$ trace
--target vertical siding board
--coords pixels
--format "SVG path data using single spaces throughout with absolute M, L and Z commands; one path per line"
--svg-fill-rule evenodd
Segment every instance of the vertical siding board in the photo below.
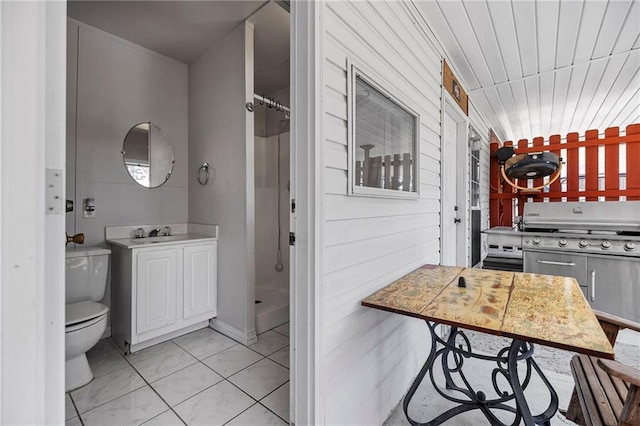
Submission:
M 326 394 L 324 410 L 327 424 L 381 424 L 407 389 L 419 366 L 428 342 L 424 337 L 424 325 L 396 315 L 385 314 L 359 306 L 362 298 L 419 266 L 439 259 L 440 105 L 440 56 L 417 28 L 406 5 L 399 2 L 384 4 L 335 2 L 327 4 L 325 10 L 324 107 L 325 113 L 323 121 L 325 140 L 323 150 L 326 181 L 323 198 L 324 220 L 323 274 L 325 321 L 323 331 L 324 388 L 337 390 Z M 347 58 L 384 88 L 414 108 L 421 116 L 421 139 L 419 143 L 421 198 L 415 201 L 348 196 L 346 176 L 347 154 Z M 393 157 L 374 160 L 382 164 L 376 169 L 394 177 Z M 363 163 L 363 171 L 379 180 Z M 343 394 L 358 397 L 346 403 Z M 398 173 L 403 172 L 402 157 L 401 152 Z
M 631 189 L 640 190 L 640 168 L 638 165 L 638 161 L 640 158 L 640 141 L 626 144 L 626 185 L 627 189 Z M 634 124 L 626 127 L 626 135 L 640 135 L 640 124 Z M 627 200 L 640 200 L 640 196 L 628 196 Z
M 561 139 L 560 135 L 552 135 L 549 139 L 549 150 L 560 158 L 561 154 L 560 147 Z M 560 193 L 562 189 L 561 186 L 561 179 L 557 179 L 556 181 L 551 184 L 549 189 L 551 193 Z M 549 201 L 560 201 L 563 199 L 560 197 L 551 197 Z
M 614 190 L 618 190 L 620 185 L 619 164 L 619 144 L 610 144 L 605 146 L 605 191 Z M 605 129 L 605 138 L 614 137 L 619 137 L 619 127 L 613 127 Z M 606 196 L 604 200 L 608 201 L 619 200 L 619 196 Z
M 585 148 L 586 153 L 585 156 L 585 191 L 597 191 L 599 184 L 599 171 L 598 166 L 599 161 L 598 146 L 589 146 Z M 588 130 L 585 137 L 586 141 L 594 140 L 598 140 L 598 130 Z M 598 201 L 598 196 L 587 196 L 585 201 Z
M 413 15 L 415 4 L 401 2 L 328 2 L 324 14 L 324 134 L 323 161 L 326 180 L 323 198 L 323 304 L 325 315 L 323 326 L 323 388 L 333 390 L 326 394 L 324 410 L 327 424 L 381 424 L 406 391 L 424 359 L 429 341 L 427 330 L 421 322 L 360 307 L 361 299 L 424 263 L 439 263 L 441 185 L 440 180 L 440 162 L 441 56 L 428 32 L 423 30 Z M 379 84 L 419 113 L 421 124 L 418 152 L 420 156 L 420 199 L 404 200 L 348 196 L 346 180 L 348 117 L 346 113 L 347 58 Z M 380 158 L 376 171 L 383 171 L 386 185 L 398 186 L 398 180 L 385 178 L 406 174 L 411 165 L 401 151 L 397 157 Z M 489 147 L 487 143 L 480 154 L 485 161 L 481 176 L 484 183 L 482 206 L 488 207 Z M 476 130 L 488 135 L 488 126 L 469 116 Z M 488 222 L 488 212 L 484 211 L 484 220 Z M 372 159 L 381 154 L 372 152 Z
M 568 148 L 567 153 L 566 167 L 567 173 L 567 192 L 578 192 L 579 188 L 579 155 L 578 148 Z M 567 134 L 567 143 L 575 142 L 579 142 L 579 134 L 575 132 Z M 578 196 L 567 197 L 567 201 L 578 201 Z

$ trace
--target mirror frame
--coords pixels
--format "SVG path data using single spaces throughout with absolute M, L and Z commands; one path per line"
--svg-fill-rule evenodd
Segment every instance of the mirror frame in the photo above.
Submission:
M 166 183 L 172 175 L 175 162 L 175 157 L 172 143 L 166 133 L 162 128 L 150 121 L 144 121 L 136 124 L 129 129 L 124 138 L 121 151 L 124 168 L 129 177 L 136 183 L 144 188 L 151 189 L 160 187 Z M 146 123 L 148 127 L 147 132 L 148 147 L 152 146 L 153 142 L 151 132 L 152 126 L 159 131 L 165 142 L 167 143 L 171 153 L 171 161 L 169 165 L 169 168 L 163 181 L 156 185 L 152 185 L 150 179 L 152 178 L 149 176 L 149 185 L 145 185 L 135 178 L 129 168 L 132 163 L 127 161 L 126 156 L 127 149 L 126 151 L 127 139 L 133 130 Z M 150 159 L 148 168 L 150 174 L 153 166 Z M 160 139 L 156 138 L 156 144 L 159 143 Z

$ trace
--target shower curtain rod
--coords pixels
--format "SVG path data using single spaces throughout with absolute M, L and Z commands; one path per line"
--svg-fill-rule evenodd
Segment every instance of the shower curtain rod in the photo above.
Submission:
M 254 95 L 254 99 L 264 103 L 273 107 L 277 107 L 285 111 L 290 113 L 291 111 L 289 107 L 285 106 L 284 105 L 259 95 L 255 94 Z

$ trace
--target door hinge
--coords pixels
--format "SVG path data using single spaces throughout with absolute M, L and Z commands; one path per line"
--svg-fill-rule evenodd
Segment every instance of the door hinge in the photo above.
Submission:
M 289 245 L 291 246 L 295 245 L 295 234 L 292 232 L 290 232 L 289 235 Z
M 295 203 L 295 199 L 291 199 L 291 213 L 295 213 L 296 204 Z

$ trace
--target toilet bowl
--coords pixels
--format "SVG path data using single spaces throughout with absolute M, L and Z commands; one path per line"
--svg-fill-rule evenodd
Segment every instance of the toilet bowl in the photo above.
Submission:
M 108 307 L 99 303 L 91 301 L 82 301 L 66 305 L 65 350 L 65 387 L 67 392 L 85 385 L 93 379 L 93 374 L 88 363 L 86 352 L 96 344 L 106 329 Z
M 66 302 L 65 317 L 65 389 L 66 393 L 85 385 L 94 378 L 85 353 L 96 345 L 106 329 L 108 306 L 97 302 L 103 298 L 108 275 L 109 259 L 110 250 L 100 247 L 84 247 L 67 250 L 65 265 Z

